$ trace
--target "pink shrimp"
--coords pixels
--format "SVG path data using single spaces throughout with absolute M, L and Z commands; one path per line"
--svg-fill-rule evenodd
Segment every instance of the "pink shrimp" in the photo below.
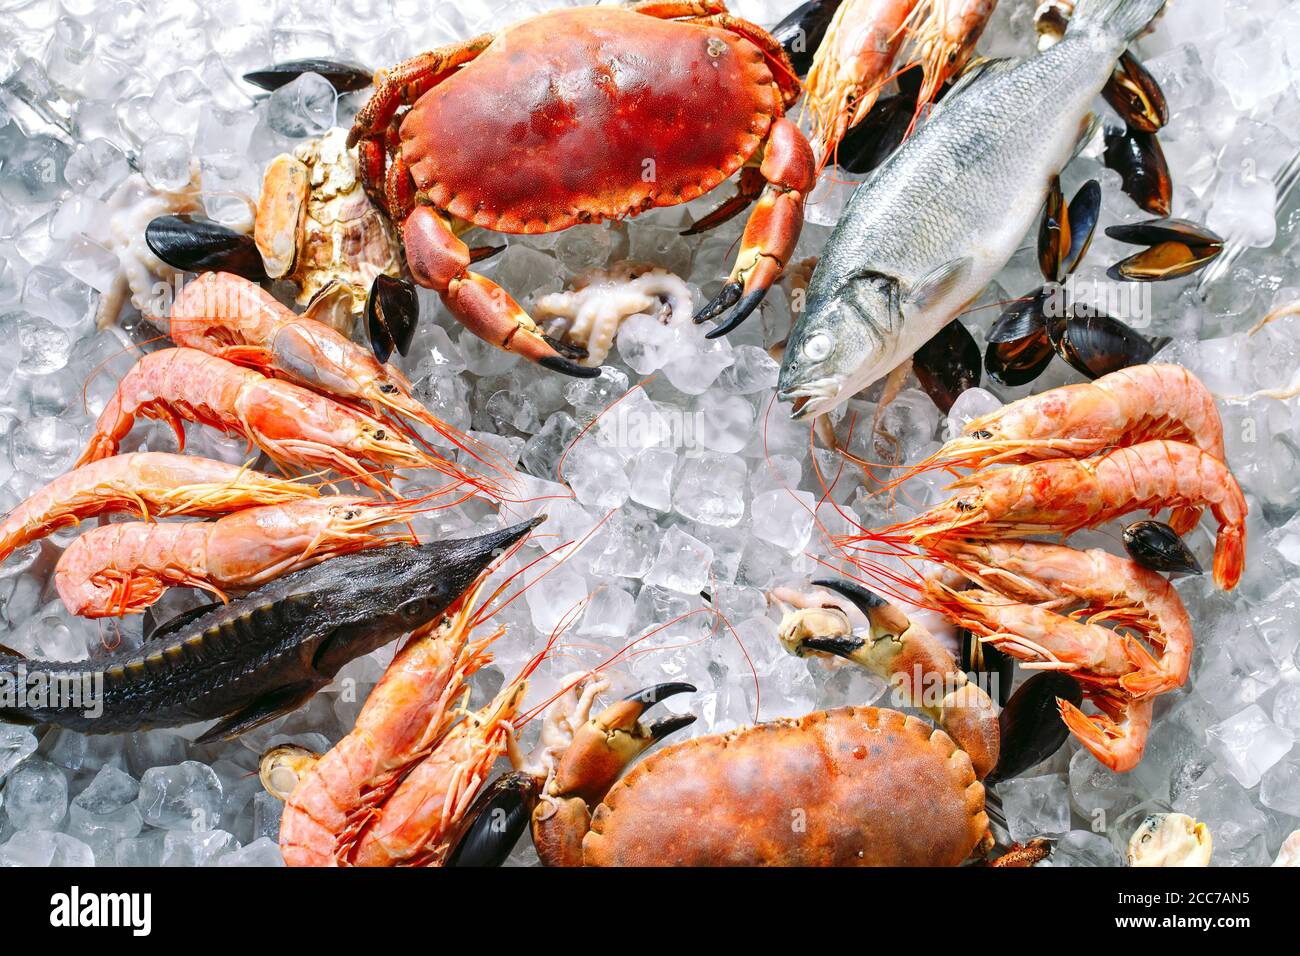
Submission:
M 172 586 L 198 587 L 223 598 L 226 590 L 248 590 L 284 574 L 335 556 L 412 539 L 409 533 L 375 532 L 381 527 L 410 517 L 403 503 L 377 503 L 371 499 L 343 496 L 316 498 L 243 510 L 211 522 L 121 523 L 102 526 L 80 536 L 62 555 L 55 569 L 55 587 L 70 612 L 88 618 L 140 613 Z
M 1222 461 L 1191 445 L 1160 439 L 1117 449 L 1101 457 L 1083 460 L 1051 459 L 978 472 L 952 483 L 955 496 L 912 519 L 868 536 L 872 539 L 899 536 L 914 543 L 933 544 L 943 537 L 1003 538 L 1037 534 L 1059 533 L 1064 537 L 1136 510 L 1208 506 L 1218 523 L 1213 575 L 1219 586 L 1229 591 L 1239 580 L 1244 566 L 1247 504 L 1238 484 Z M 855 537 L 840 541 L 850 552 L 858 545 Z
M 1132 700 L 1124 695 L 1085 687 L 1085 698 L 1100 710 L 1098 714 L 1088 715 L 1070 702 L 1058 699 L 1058 707 L 1064 722 L 1080 742 L 1096 759 L 1113 772 L 1126 772 L 1134 768 L 1141 760 L 1152 721 L 1153 699 Z
M 0 524 L 0 562 L 15 550 L 60 528 L 103 513 L 137 510 L 141 518 L 181 515 L 213 516 L 251 506 L 275 504 L 316 497 L 319 492 L 315 487 L 265 475 L 249 469 L 205 458 L 147 451 L 95 461 L 61 476 L 11 510 Z
M 394 429 L 359 411 L 294 384 L 270 378 L 194 349 L 176 348 L 149 353 L 127 372 L 99 417 L 92 438 L 77 464 L 81 465 L 114 455 L 138 416 L 162 419 L 173 427 L 183 447 L 184 434 L 180 419 L 195 421 L 247 439 L 283 467 L 331 468 L 377 491 L 388 491 L 388 486 L 363 466 L 365 460 L 384 467 L 432 467 L 460 484 L 473 480 L 444 459 L 424 453 Z
M 469 644 L 474 588 L 432 626 L 411 636 L 368 696 L 352 731 L 324 756 L 316 757 L 295 746 L 275 748 L 263 756 L 260 774 L 270 791 L 286 800 L 279 837 L 280 848 L 289 867 L 348 865 L 356 839 L 409 769 L 445 737 L 457 717 L 456 706 L 466 692 L 466 679 L 489 659 L 483 650 L 492 639 Z
M 921 65 L 923 76 L 913 127 L 925 108 L 935 100 L 941 87 L 964 69 L 997 4 L 997 0 L 927 0 L 913 13 L 912 60 Z
M 1089 625 L 1105 622 L 1129 629 L 1160 649 L 1157 674 L 1140 670 L 1120 677 L 1120 687 L 1135 697 L 1153 696 L 1182 686 L 1188 678 L 1194 641 L 1191 623 L 1175 588 L 1163 576 L 1132 561 L 1098 549 L 1078 551 L 1062 545 L 1015 540 L 1009 541 L 943 541 L 931 553 L 936 559 L 970 577 L 981 586 L 1015 600 L 1029 602 L 1055 611 L 1087 614 Z
M 448 440 L 478 457 L 495 453 L 439 419 L 412 396 L 409 382 L 393 366 L 379 363 L 371 353 L 324 323 L 292 312 L 255 283 L 228 273 L 205 273 L 185 287 L 172 306 L 169 333 L 178 346 L 194 348 L 354 404 L 380 416 L 389 413 L 424 424 Z

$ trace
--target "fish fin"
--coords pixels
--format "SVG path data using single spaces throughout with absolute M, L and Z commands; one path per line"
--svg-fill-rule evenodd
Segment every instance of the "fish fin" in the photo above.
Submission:
M 324 683 L 319 681 L 301 681 L 274 690 L 258 698 L 245 707 L 229 715 L 210 728 L 195 741 L 200 744 L 208 743 L 221 739 L 230 739 L 271 720 L 287 714 L 297 709 L 309 700 Z
M 944 96 L 944 100 L 936 106 L 933 115 L 937 113 L 943 104 L 982 79 L 990 77 L 1014 67 L 1019 61 L 1013 58 L 1003 57 L 976 57 L 970 61 Z
M 923 313 L 946 296 L 964 280 L 970 271 L 973 261 L 970 257 L 963 257 L 942 263 L 908 289 L 903 301 L 903 306 L 908 312 Z
M 1095 111 L 1089 111 L 1080 123 L 1079 135 L 1072 152 L 1070 158 L 1067 162 L 1071 162 L 1076 159 L 1092 140 L 1103 123 L 1100 117 Z
M 210 611 L 223 606 L 221 601 L 204 604 L 189 610 L 181 612 L 163 622 L 159 622 L 154 612 L 156 606 L 151 606 L 144 612 L 143 625 L 143 639 L 147 641 L 161 638 L 174 633 Z
M 26 661 L 28 656 L 4 644 L 0 644 L 0 656 L 7 656 Z
M 312 659 L 312 666 L 320 675 L 332 675 L 355 656 L 355 649 L 347 635 L 338 629 L 325 636 L 319 645 Z
M 1120 46 L 1125 46 L 1144 32 L 1149 24 L 1163 9 L 1166 0 L 1077 0 L 1067 28 L 1066 35 L 1101 32 L 1120 41 Z

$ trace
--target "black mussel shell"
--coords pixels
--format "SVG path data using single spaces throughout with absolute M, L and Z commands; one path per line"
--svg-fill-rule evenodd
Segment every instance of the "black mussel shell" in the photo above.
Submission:
M 415 286 L 409 281 L 380 274 L 373 282 L 366 302 L 366 320 L 372 351 L 381 363 L 387 362 L 394 350 L 406 356 L 411 344 L 419 318 L 419 301 Z
M 1171 211 L 1172 183 L 1169 168 L 1159 141 L 1154 134 L 1123 127 L 1107 126 L 1104 132 L 1104 161 L 1106 166 L 1120 174 L 1124 191 L 1141 209 L 1158 216 L 1167 217 Z
M 1140 520 L 1125 527 L 1122 533 L 1123 544 L 1130 557 L 1136 562 L 1152 570 L 1170 573 L 1176 572 L 1203 573 L 1199 563 L 1178 534 L 1167 524 L 1152 520 Z
M 1093 379 L 1123 368 L 1148 363 L 1157 351 L 1169 342 L 1168 338 L 1148 339 L 1122 322 L 1108 315 L 1079 306 L 1071 306 L 1061 315 L 1047 317 L 1047 335 L 1052 348 L 1075 370 Z
M 808 0 L 782 19 L 772 31 L 772 35 L 785 50 L 795 68 L 796 74 L 801 78 L 805 76 L 810 68 L 815 54 L 842 0 Z
M 539 781 L 533 775 L 522 772 L 512 772 L 501 776 L 483 790 L 466 813 L 466 823 L 455 846 L 447 858 L 446 865 L 450 867 L 498 867 L 503 864 L 527 827 L 540 789 Z
M 981 372 L 981 356 L 979 348 L 971 334 L 959 320 L 954 320 L 916 351 L 913 357 L 913 369 L 922 387 L 944 414 L 948 413 L 957 397 L 964 391 L 979 384 Z
M 1066 207 L 1058 178 L 1054 177 L 1045 206 L 1038 237 L 1038 256 L 1040 269 L 1046 281 L 1058 283 L 1075 270 L 1089 248 L 1100 216 L 1101 204 L 1101 189 L 1097 180 L 1088 180 Z
M 966 673 L 997 675 L 997 702 L 999 706 L 1005 707 L 1011 694 L 1015 668 L 1015 660 L 991 644 L 982 642 L 971 632 L 963 629 L 961 633 L 961 667 Z
M 1040 289 L 1032 295 L 1013 301 L 1001 314 L 989 332 L 984 364 L 986 371 L 993 380 L 1003 385 L 1014 386 L 1026 384 L 1037 378 L 1050 363 L 1055 353 L 1048 337 L 1043 308 L 1050 291 Z
M 1061 262 L 1068 251 L 1069 233 L 1068 210 L 1061 187 L 1059 176 L 1053 176 L 1049 189 L 1038 233 L 1037 250 L 1040 271 L 1046 282 L 1058 282 L 1062 279 Z
M 919 88 L 879 98 L 861 122 L 849 130 L 836 148 L 834 158 L 836 165 L 849 173 L 864 174 L 876 168 L 892 155 L 904 139 L 914 116 Z M 920 75 L 920 70 L 909 70 L 904 76 L 913 73 Z
M 1105 230 L 1108 236 L 1122 242 L 1135 245 L 1150 246 L 1166 242 L 1179 242 L 1192 247 L 1222 247 L 1224 239 L 1200 223 L 1178 218 L 1160 218 L 1136 223 L 1111 226 Z
M 1155 79 L 1130 52 L 1125 51 L 1102 92 L 1103 97 L 1131 128 L 1149 133 L 1155 133 L 1168 122 L 1168 108 L 1164 95 Z
M 990 784 L 1016 777 L 1045 760 L 1057 751 L 1070 734 L 1059 714 L 1057 699 L 1064 699 L 1078 706 L 1082 704 L 1082 689 L 1075 678 L 1059 672 L 1045 671 L 1030 678 L 1013 694 L 999 715 L 1001 735 L 998 763 L 984 782 Z
M 322 59 L 309 58 L 289 61 L 244 74 L 243 80 L 264 90 L 273 91 L 291 82 L 303 74 L 313 72 L 323 76 L 339 94 L 365 89 L 372 84 L 373 73 L 358 65 Z
M 158 216 L 146 226 L 145 239 L 151 251 L 167 265 L 185 272 L 207 272 L 216 271 L 234 273 L 256 283 L 267 279 L 261 256 L 253 237 L 201 216 L 188 214 Z

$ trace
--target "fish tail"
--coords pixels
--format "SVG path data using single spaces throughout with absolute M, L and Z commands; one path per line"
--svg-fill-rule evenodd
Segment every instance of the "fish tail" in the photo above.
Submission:
M 1120 46 L 1126 46 L 1139 35 L 1163 8 L 1166 0 L 1078 0 L 1068 26 L 1069 33 L 1084 32 L 1099 32 L 1114 38 Z

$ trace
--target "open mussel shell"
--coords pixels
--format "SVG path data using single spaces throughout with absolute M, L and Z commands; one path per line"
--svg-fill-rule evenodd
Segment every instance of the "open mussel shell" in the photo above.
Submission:
M 1038 377 L 1050 363 L 1055 353 L 1048 336 L 1043 310 L 1049 291 L 1042 288 L 1032 295 L 1015 300 L 1003 311 L 990 330 L 984 360 L 985 369 L 994 381 L 1007 386 L 1017 386 L 1029 383 Z
M 243 80 L 264 90 L 274 91 L 308 72 L 319 74 L 329 82 L 339 94 L 362 90 L 372 84 L 372 72 L 358 65 L 323 59 L 308 58 L 289 61 L 244 74 Z
M 956 399 L 962 392 L 979 384 L 981 372 L 981 355 L 977 343 L 963 324 L 955 318 L 913 355 L 913 370 L 924 390 L 944 414 L 948 413 Z
M 1164 337 L 1149 339 L 1122 322 L 1106 314 L 1078 306 L 1070 306 L 1060 316 L 1049 316 L 1046 321 L 1048 339 L 1055 352 L 1075 370 L 1093 379 L 1127 367 L 1148 363 L 1157 351 L 1171 341 Z
M 145 230 L 146 243 L 155 256 L 171 267 L 184 272 L 230 272 L 255 282 L 263 281 L 267 278 L 262 259 L 252 236 L 238 232 L 222 224 L 198 215 L 186 214 L 172 214 L 158 217 L 149 222 Z
M 1005 707 L 1010 697 L 1014 677 L 1015 663 L 1014 659 L 991 644 L 982 642 L 971 632 L 963 629 L 961 633 L 961 666 L 965 672 L 980 675 L 997 675 L 996 699 L 999 706 Z
M 409 281 L 381 274 L 373 282 L 366 302 L 366 321 L 372 352 L 381 363 L 386 363 L 394 350 L 406 356 L 411 344 L 419 318 L 419 301 L 415 286 Z
M 1059 714 L 1058 698 L 1068 701 L 1079 707 L 1082 703 L 1082 688 L 1076 679 L 1062 672 L 1045 671 L 1027 679 L 1011 697 L 999 715 L 1001 735 L 998 762 L 984 782 L 990 784 L 1016 777 L 1053 755 L 1070 734 Z
M 1144 250 L 1111 266 L 1107 274 L 1114 280 L 1141 281 L 1160 281 L 1184 277 L 1204 267 L 1223 251 L 1223 239 L 1203 225 L 1182 219 L 1157 219 L 1139 223 L 1108 227 L 1105 234 L 1125 243 L 1147 246 Z
M 513 772 L 500 776 L 482 791 L 466 813 L 466 821 L 460 837 L 445 863 L 450 867 L 498 867 L 503 864 L 528 825 L 540 790 L 540 782 L 531 773 Z
M 1168 106 L 1162 91 L 1154 78 L 1129 51 L 1125 51 L 1102 92 L 1103 98 L 1131 128 L 1149 133 L 1155 133 L 1168 122 Z
M 795 68 L 796 74 L 801 78 L 805 76 L 810 68 L 816 51 L 825 36 L 826 31 L 842 0 L 808 0 L 782 19 L 772 31 L 772 35 L 785 50 Z
M 1122 541 L 1127 552 L 1134 561 L 1152 570 L 1169 573 L 1182 572 L 1202 574 L 1202 567 L 1178 534 L 1167 524 L 1153 520 L 1140 520 L 1125 527 L 1122 533 Z
M 1107 126 L 1104 132 L 1105 147 L 1103 156 L 1105 165 L 1120 174 L 1123 190 L 1139 207 L 1157 216 L 1167 217 L 1171 211 L 1172 193 L 1172 182 L 1167 162 L 1157 137 L 1153 134 L 1125 127 Z
M 1101 189 L 1098 180 L 1088 180 L 1066 206 L 1058 178 L 1054 178 L 1045 207 L 1038 238 L 1038 256 L 1040 269 L 1046 281 L 1059 283 L 1074 270 L 1087 252 L 1100 217 L 1101 203 Z

